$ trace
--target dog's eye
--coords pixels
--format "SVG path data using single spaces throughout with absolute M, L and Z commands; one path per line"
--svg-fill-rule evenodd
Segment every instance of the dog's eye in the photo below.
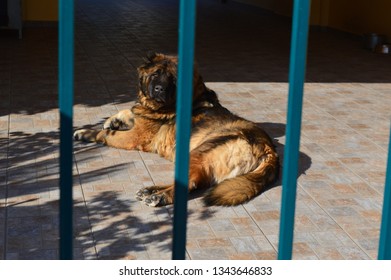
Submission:
M 151 73 L 151 78 L 156 78 L 160 75 L 156 72 L 152 74 Z

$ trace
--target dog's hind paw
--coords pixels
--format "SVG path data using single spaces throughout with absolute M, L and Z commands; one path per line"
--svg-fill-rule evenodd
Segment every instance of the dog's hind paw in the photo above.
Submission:
M 74 140 L 89 142 L 94 142 L 96 139 L 97 131 L 90 129 L 78 129 L 80 130 L 76 130 L 73 135 Z

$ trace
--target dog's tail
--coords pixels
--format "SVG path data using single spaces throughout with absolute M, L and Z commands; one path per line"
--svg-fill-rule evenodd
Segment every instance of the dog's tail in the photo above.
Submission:
M 270 151 L 263 159 L 257 168 L 250 172 L 233 178 L 226 179 L 210 189 L 208 193 L 204 197 L 204 201 L 206 205 L 232 206 L 241 204 L 247 202 L 265 190 L 268 185 L 272 183 L 278 178 L 279 170 L 279 160 L 277 155 L 274 151 Z

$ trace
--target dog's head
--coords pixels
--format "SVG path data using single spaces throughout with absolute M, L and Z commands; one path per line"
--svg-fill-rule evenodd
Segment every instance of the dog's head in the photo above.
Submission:
M 163 108 L 168 109 L 175 108 L 177 83 L 177 57 L 161 54 L 152 54 L 145 59 L 145 63 L 138 68 L 139 80 L 139 100 L 141 104 L 150 108 L 150 109 L 157 110 Z M 194 99 L 201 94 L 205 87 L 201 77 L 199 76 L 197 71 L 194 69 L 194 86 L 193 99 Z

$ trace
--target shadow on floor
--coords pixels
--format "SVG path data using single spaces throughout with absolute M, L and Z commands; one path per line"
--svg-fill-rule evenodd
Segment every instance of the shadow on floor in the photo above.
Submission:
M 58 149 L 57 141 L 59 134 L 54 132 L 33 134 L 18 132 L 13 132 L 9 144 L 7 139 L 0 139 L 1 148 L 8 149 L 8 161 L 1 160 L 0 165 L 8 167 L 6 192 L 0 194 L 6 195 L 7 204 L 6 214 L 7 218 L 7 251 L 18 250 L 23 247 L 27 252 L 20 252 L 20 258 L 31 259 L 56 259 L 58 246 L 58 214 L 59 204 L 57 200 L 39 196 L 43 193 L 58 192 L 58 159 L 55 155 Z M 75 258 L 110 258 L 139 258 L 149 250 L 159 254 L 170 254 L 172 245 L 172 206 L 162 208 L 150 209 L 143 215 L 134 215 L 133 208 L 138 203 L 135 199 L 121 196 L 114 191 L 97 192 L 88 202 L 75 198 L 74 209 Z M 128 164 L 115 165 L 80 174 L 83 184 L 89 183 L 114 172 L 124 172 Z M 101 155 L 96 149 L 101 146 L 85 144 L 76 149 L 79 165 Z M 285 132 L 285 125 L 278 123 L 260 123 L 259 126 L 265 130 L 273 139 L 283 136 Z M 190 209 L 189 216 L 197 214 L 197 219 L 204 220 L 213 216 L 213 210 L 206 207 L 196 213 Z M 305 153 L 300 153 L 300 165 L 299 176 L 305 172 L 311 164 L 311 160 Z M 160 220 L 152 220 L 148 218 L 148 212 L 158 215 L 166 215 L 168 219 Z M 275 141 L 278 153 L 282 158 L 284 145 Z M 281 185 L 280 179 L 268 189 Z M 197 194 L 190 196 L 190 200 L 197 198 Z M 44 242 L 46 246 L 41 246 L 40 242 Z M 76 176 L 75 183 L 79 180 Z
M 280 168 L 279 179 L 275 183 L 265 190 L 266 191 L 277 186 L 282 186 L 282 172 L 284 157 L 284 152 L 285 146 L 276 139 L 285 135 L 285 129 L 286 125 L 281 123 L 258 123 L 258 126 L 265 130 L 269 134 L 273 140 L 277 152 L 280 158 Z M 307 170 L 311 167 L 312 161 L 310 157 L 305 153 L 299 151 L 298 175 L 297 176 L 298 178 L 302 175 L 306 173 Z
M 99 193 L 89 201 L 87 209 L 84 201 L 74 200 L 73 215 L 73 235 L 74 259 L 141 259 L 148 259 L 147 254 L 171 255 L 172 249 L 172 220 L 167 214 L 167 208 L 156 208 L 149 211 L 144 211 L 144 215 L 135 216 L 133 212 L 133 204 L 138 202 L 125 199 L 113 190 Z M 15 203 L 8 206 L 8 214 L 6 246 L 8 252 L 18 251 L 18 259 L 47 259 L 58 259 L 59 241 L 59 224 L 58 220 L 59 210 L 59 200 L 53 200 L 39 205 L 25 205 L 33 201 L 26 201 L 20 204 Z M 166 215 L 169 219 L 161 220 L 151 220 L 152 214 L 157 215 Z M 213 211 L 202 211 L 201 216 L 205 219 L 211 216 Z M 194 211 L 190 210 L 187 214 L 192 215 Z
M 0 159 L 0 166 L 6 169 L 6 176 L 7 192 L 0 192 L 0 200 L 6 196 L 9 202 L 20 196 L 26 196 L 33 195 L 34 198 L 41 193 L 51 191 L 58 190 L 59 186 L 59 165 L 58 150 L 59 132 L 38 133 L 34 134 L 21 132 L 10 132 L 10 139 L 4 138 L 0 138 L 0 152 L 8 156 Z M 82 173 L 83 182 L 86 183 L 96 180 L 102 176 L 109 173 L 118 172 L 126 168 L 128 164 L 119 164 L 99 169 L 89 172 Z M 89 161 L 100 156 L 99 152 L 95 151 L 100 146 L 86 146 L 86 147 L 74 149 L 76 153 L 83 153 L 83 156 L 78 158 L 78 163 L 83 165 L 83 162 Z M 75 178 L 75 184 L 79 181 Z
M 98 106 L 109 103 L 121 103 L 134 100 L 137 81 L 136 69 L 147 52 L 177 53 L 178 1 L 174 0 L 156 1 L 152 0 L 136 1 L 81 0 L 77 4 L 76 14 L 75 73 L 75 104 L 83 104 L 89 106 Z M 198 0 L 197 23 L 196 58 L 202 75 L 207 82 L 288 82 L 288 75 L 291 20 L 258 8 L 233 2 L 223 5 L 218 1 Z M 23 39 L 0 37 L 1 67 L 0 115 L 15 113 L 33 114 L 51 109 L 57 108 L 57 28 L 26 28 Z M 387 83 L 391 82 L 390 74 L 391 56 L 372 53 L 364 48 L 360 37 L 331 30 L 323 31 L 314 28 L 310 31 L 308 54 L 307 81 L 328 83 L 349 82 Z

